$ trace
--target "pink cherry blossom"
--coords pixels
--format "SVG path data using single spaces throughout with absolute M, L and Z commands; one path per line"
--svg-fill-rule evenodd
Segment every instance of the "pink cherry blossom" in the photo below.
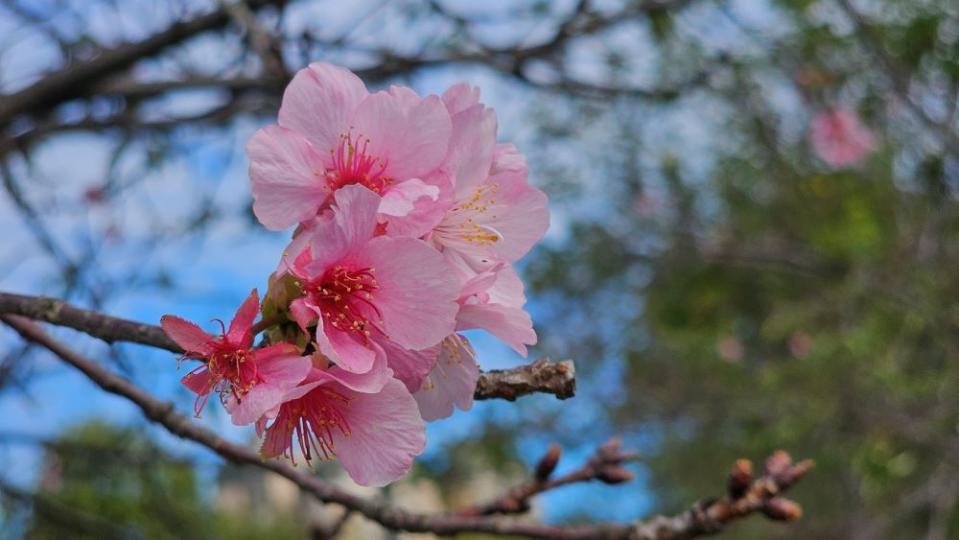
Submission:
M 414 395 L 423 419 L 429 421 L 449 417 L 453 412 L 454 406 L 464 411 L 470 410 L 473 403 L 473 396 L 480 373 L 473 349 L 466 338 L 458 334 L 452 334 L 442 342 L 439 358 L 431 372 Z
M 351 478 L 360 485 L 383 486 L 408 473 L 414 458 L 423 451 L 425 444 L 425 428 L 416 402 L 402 383 L 395 379 L 389 379 L 376 391 L 351 384 L 348 378 L 356 375 L 345 372 L 335 366 L 326 370 L 314 369 L 303 384 L 289 392 L 270 426 L 266 428 L 267 418 L 258 422 L 258 431 L 265 432 L 261 453 L 266 457 L 286 456 L 294 460 L 294 446 L 298 446 L 300 452 L 308 464 L 314 459 L 329 460 L 337 457 Z
M 253 339 L 252 326 L 259 309 L 258 292 L 254 289 L 237 311 L 228 329 L 219 337 L 209 335 L 193 323 L 172 315 L 166 315 L 161 318 L 161 324 L 166 334 L 185 350 L 184 358 L 202 359 L 206 362 L 183 377 L 182 384 L 197 394 L 194 413 L 199 414 L 213 391 L 218 391 L 225 402 L 235 424 L 242 425 L 254 422 L 267 411 L 279 405 L 287 391 L 299 384 L 309 372 L 311 365 L 309 358 L 300 356 L 296 347 L 286 342 L 252 350 Z
M 836 108 L 818 113 L 813 119 L 810 131 L 810 139 L 816 155 L 830 166 L 838 168 L 852 166 L 859 164 L 876 148 L 876 142 L 873 133 L 865 126 L 861 122 L 855 112 L 845 108 Z
M 419 350 L 412 350 L 400 346 L 385 336 L 374 332 L 373 339 L 382 349 L 385 354 L 387 364 L 395 377 L 406 385 L 407 389 L 411 392 L 418 390 L 435 365 L 440 353 L 440 344 Z
M 467 278 L 461 289 L 459 300 L 460 309 L 457 315 L 456 330 L 484 329 L 500 339 L 523 356 L 527 355 L 527 345 L 534 345 L 537 341 L 537 336 L 533 328 L 530 316 L 523 308 L 526 301 L 522 282 L 512 267 L 504 263 L 500 263 L 491 269 Z M 450 265 L 456 269 L 458 265 Z
M 421 98 L 410 90 L 397 87 L 370 94 L 360 79 L 344 68 L 322 63 L 315 63 L 298 72 L 285 91 L 277 124 L 257 131 L 247 145 L 255 213 L 262 224 L 270 229 L 279 230 L 311 218 L 328 205 L 334 192 L 343 186 L 359 184 L 382 196 L 380 221 L 403 223 L 423 203 L 437 200 L 439 193 L 437 172 L 447 153 L 452 127 L 450 116 L 438 96 Z
M 310 237 L 307 245 L 288 269 L 298 280 L 304 294 L 290 304 L 290 313 L 304 331 L 315 325 L 315 337 L 318 350 L 343 369 L 357 373 L 367 372 L 373 367 L 377 356 L 385 353 L 379 342 L 385 339 L 404 349 L 419 350 L 434 346 L 453 330 L 459 286 L 442 256 L 420 239 L 374 236 L 377 223 L 376 216 L 380 198 L 366 187 L 354 185 L 336 191 L 333 211 L 315 223 L 309 230 Z
M 512 145 L 496 145 L 491 166 L 486 175 L 478 184 L 462 189 L 458 177 L 454 203 L 430 236 L 430 242 L 444 251 L 454 251 L 478 270 L 486 269 L 499 261 L 513 262 L 525 255 L 544 234 L 550 222 L 546 195 L 528 183 L 528 171 L 525 161 Z

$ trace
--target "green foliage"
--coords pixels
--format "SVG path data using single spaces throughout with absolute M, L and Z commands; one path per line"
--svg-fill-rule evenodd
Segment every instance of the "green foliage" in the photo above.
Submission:
M 80 424 L 69 430 L 55 443 L 48 445 L 44 476 L 38 496 L 55 504 L 97 519 L 112 527 L 128 531 L 131 537 L 157 539 L 217 538 L 243 540 L 267 537 L 279 539 L 303 537 L 303 526 L 289 515 L 276 515 L 267 520 L 217 509 L 202 493 L 193 465 L 168 455 L 138 429 L 123 429 L 97 422 Z M 36 511 L 27 537 L 38 539 L 57 539 L 62 538 L 100 540 L 102 532 L 72 529 L 60 510 L 54 515 Z
M 823 15 L 823 2 L 781 1 L 777 12 L 791 29 L 768 43 L 759 58 L 738 63 L 720 100 L 730 115 L 704 136 L 716 142 L 715 162 L 706 173 L 690 174 L 703 155 L 651 149 L 619 110 L 598 121 L 635 131 L 629 146 L 601 143 L 613 168 L 631 160 L 661 163 L 655 174 L 646 174 L 640 192 L 660 194 L 660 203 L 650 212 L 638 212 L 613 186 L 607 189 L 602 219 L 574 219 L 565 242 L 544 251 L 528 268 L 535 297 L 547 297 L 559 306 L 553 318 L 539 321 L 546 339 L 567 346 L 575 335 L 574 347 L 550 354 L 581 355 L 591 370 L 597 358 L 623 367 L 622 398 L 607 400 L 603 415 L 610 431 L 628 435 L 656 428 L 662 439 L 647 459 L 659 510 L 676 512 L 698 498 L 721 490 L 724 472 L 737 457 L 760 458 L 778 447 L 815 460 L 818 467 L 793 495 L 806 509 L 804 520 L 787 528 L 754 519 L 731 534 L 736 538 L 924 538 L 934 522 L 948 539 L 959 536 L 955 456 L 959 418 L 959 287 L 957 283 L 959 220 L 957 148 L 928 142 L 942 137 L 926 124 L 918 128 L 878 66 L 874 46 L 890 56 L 911 81 L 943 81 L 956 96 L 955 45 L 956 12 L 941 2 L 881 2 L 886 9 L 870 11 L 868 32 L 854 31 Z M 783 131 L 783 124 L 809 121 L 810 115 L 839 102 L 860 110 L 881 144 L 863 165 L 833 170 L 817 159 L 804 136 Z M 784 70 L 778 82 L 795 90 L 802 103 L 785 106 L 769 89 L 770 70 Z M 608 172 L 592 168 L 581 184 L 589 187 Z M 611 297 L 643 309 L 618 309 L 607 301 Z M 608 319 L 625 333 L 607 338 Z M 795 74 L 801 69 L 816 76 L 800 81 Z M 666 40 L 682 40 L 681 31 Z

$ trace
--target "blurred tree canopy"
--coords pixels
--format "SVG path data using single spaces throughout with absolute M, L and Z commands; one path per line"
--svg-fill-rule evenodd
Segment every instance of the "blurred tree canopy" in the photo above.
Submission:
M 959 538 L 959 280 L 959 11 L 955 0 L 623 0 L 567 2 L 376 2 L 353 6 L 332 2 L 246 2 L 258 26 L 209 2 L 121 3 L 3 0 L 0 11 L 8 51 L 0 55 L 0 150 L 6 219 L 18 233 L 0 255 L 0 285 L 60 295 L 105 310 L 131 291 L 171 291 L 190 283 L 190 275 L 176 270 L 204 234 L 250 223 L 248 199 L 222 196 L 219 178 L 242 184 L 242 155 L 235 156 L 251 128 L 274 114 L 289 73 L 316 59 L 345 63 L 376 85 L 400 80 L 431 92 L 433 78 L 483 83 L 485 100 L 498 109 L 502 133 L 529 156 L 533 178 L 551 197 L 554 221 L 548 242 L 531 256 L 525 269 L 540 345 L 535 353 L 576 360 L 581 395 L 569 402 L 521 401 L 506 415 L 492 414 L 459 449 L 504 464 L 529 438 L 554 439 L 575 447 L 617 432 L 643 449 L 650 510 L 674 511 L 716 488 L 731 460 L 781 448 L 816 459 L 817 471 L 795 493 L 807 515 L 788 529 L 754 520 L 734 531 L 735 538 Z M 146 519 L 153 485 L 195 501 L 197 479 L 170 464 L 146 473 L 116 462 L 110 490 L 136 483 L 142 495 L 132 500 L 91 494 L 99 468 L 74 470 L 57 500 L 105 518 Z M 876 149 L 858 166 L 834 168 L 815 156 L 808 129 L 815 114 L 836 107 L 852 109 L 877 137 Z M 65 175 L 49 162 L 79 131 L 108 146 L 91 174 Z M 32 374 L 13 349 L 0 362 L 4 392 L 29 391 Z M 200 30 L 183 23 L 168 44 L 121 58 L 120 53 L 173 23 L 207 18 Z M 452 483 L 458 478 L 455 463 L 439 460 L 418 471 Z M 189 201 L 151 203 L 162 190 L 193 190 Z M 53 73 L 67 82 L 40 95 L 32 85 Z M 591 520 L 596 508 L 581 508 L 562 519 Z M 30 46 L 39 61 L 15 60 Z M 183 166 L 205 151 L 204 166 Z M 95 208 L 97 219 L 69 221 Z M 121 351 L 114 360 L 136 371 Z
M 255 538 L 302 538 L 306 532 L 301 523 L 292 519 L 293 508 L 287 514 L 277 513 L 267 517 L 253 512 L 244 513 L 241 508 L 210 499 L 215 490 L 203 490 L 191 462 L 173 458 L 138 430 L 118 428 L 104 423 L 90 422 L 72 428 L 56 441 L 47 442 L 40 489 L 26 502 L 33 508 L 32 519 L 25 534 L 25 538 L 38 539 L 71 538 L 97 540 L 108 538 L 118 539 Z

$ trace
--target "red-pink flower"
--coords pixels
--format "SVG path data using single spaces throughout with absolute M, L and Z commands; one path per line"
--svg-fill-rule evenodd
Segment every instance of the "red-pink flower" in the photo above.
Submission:
M 318 350 L 343 369 L 356 373 L 365 373 L 373 367 L 377 356 L 385 353 L 378 343 L 385 339 L 406 350 L 420 350 L 434 346 L 453 330 L 459 285 L 440 253 L 419 239 L 375 236 L 377 209 L 381 199 L 364 186 L 345 186 L 336 192 L 334 210 L 317 220 L 309 230 L 301 233 L 310 235 L 306 246 L 288 269 L 297 278 L 304 295 L 291 302 L 290 310 L 293 317 L 304 330 L 314 325 Z
M 325 370 L 314 368 L 303 384 L 289 392 L 269 428 L 266 417 L 257 423 L 258 432 L 265 435 L 261 451 L 264 457 L 286 456 L 294 460 L 295 446 L 309 464 L 313 459 L 328 460 L 338 458 L 351 478 L 360 485 L 383 486 L 408 473 L 415 456 L 421 453 L 425 445 L 425 429 L 416 402 L 402 383 L 393 378 L 380 385 L 370 385 L 368 377 L 351 374 L 334 366 Z
M 198 416 L 212 392 L 219 392 L 235 424 L 240 425 L 252 423 L 269 410 L 279 405 L 287 391 L 294 387 L 304 379 L 312 366 L 309 358 L 301 356 L 294 345 L 282 343 L 256 349 L 251 348 L 253 343 L 252 325 L 260 307 L 255 288 L 237 311 L 228 329 L 219 337 L 209 335 L 193 323 L 172 315 L 166 315 L 161 318 L 161 325 L 168 336 L 184 349 L 184 358 L 202 359 L 206 362 L 183 377 L 182 383 L 196 394 L 195 411 Z
M 473 349 L 466 338 L 458 334 L 451 334 L 441 344 L 439 357 L 433 369 L 413 396 L 418 404 L 423 420 L 430 421 L 448 417 L 453 413 L 454 406 L 464 411 L 471 410 L 474 393 L 480 372 Z
M 408 89 L 397 87 L 371 94 L 359 78 L 347 69 L 323 63 L 315 63 L 298 72 L 285 91 L 277 124 L 257 131 L 247 145 L 254 200 L 254 213 L 266 228 L 279 230 L 311 218 L 330 203 L 332 194 L 341 187 L 359 184 L 383 197 L 379 210 L 382 222 L 414 220 L 418 203 L 423 199 L 428 202 L 437 200 L 439 189 L 432 178 L 446 156 L 452 129 L 449 113 L 437 96 L 421 98 Z
M 816 155 L 832 167 L 846 167 L 858 164 L 864 160 L 875 148 L 876 144 L 874 135 L 867 127 L 862 124 L 855 112 L 845 108 L 836 108 L 818 113 L 813 119 L 810 131 L 810 139 Z

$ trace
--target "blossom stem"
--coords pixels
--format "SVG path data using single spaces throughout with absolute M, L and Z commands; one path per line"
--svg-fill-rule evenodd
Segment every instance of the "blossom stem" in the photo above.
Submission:
M 251 334 L 255 336 L 264 331 L 272 326 L 276 325 L 279 321 L 275 318 L 263 318 L 258 322 L 252 325 L 251 330 Z

